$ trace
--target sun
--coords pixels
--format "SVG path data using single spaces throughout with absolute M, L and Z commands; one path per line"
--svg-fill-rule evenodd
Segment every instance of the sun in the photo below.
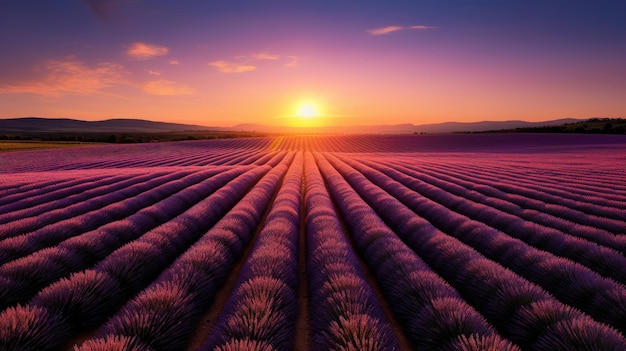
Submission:
M 311 119 L 320 115 L 317 108 L 314 104 L 310 103 L 305 103 L 300 105 L 297 109 L 296 116 L 297 117 L 305 119 Z
M 320 126 L 323 122 L 324 116 L 320 111 L 318 104 L 310 101 L 306 101 L 298 104 L 295 109 L 295 113 L 292 115 L 291 124 L 296 127 L 301 127 L 307 128 L 312 127 L 316 127 Z

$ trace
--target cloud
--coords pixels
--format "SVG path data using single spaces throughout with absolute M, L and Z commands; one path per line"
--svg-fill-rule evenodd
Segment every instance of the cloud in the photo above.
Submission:
M 167 47 L 157 45 L 153 45 L 145 43 L 138 42 L 132 44 L 132 46 L 128 49 L 127 54 L 131 57 L 138 60 L 148 60 L 158 56 L 163 56 L 168 54 L 169 50 Z
M 97 15 L 102 18 L 106 18 L 111 10 L 112 6 L 112 2 L 111 1 L 101 0 L 84 0 Z
M 112 13 L 116 12 L 123 7 L 130 5 L 136 4 L 142 2 L 142 0 L 84 0 L 89 6 L 100 18 L 104 19 L 108 19 Z
M 41 80 L 26 82 L 10 85 L 0 85 L 0 94 L 32 94 L 47 97 L 61 97 L 66 94 L 85 95 L 90 95 L 101 94 L 103 89 L 119 85 L 126 85 L 130 84 L 128 77 L 129 73 L 121 65 L 109 62 L 103 62 L 91 67 L 90 67 L 70 56 L 64 60 L 50 60 L 43 69 L 44 76 Z
M 385 27 L 370 29 L 366 31 L 372 35 L 386 35 L 395 32 L 407 29 L 421 30 L 432 29 L 438 28 L 439 27 L 421 25 L 405 26 L 400 26 L 394 25 L 390 26 Z
M 276 64 L 257 62 L 255 61 L 273 61 L 284 67 L 295 67 L 298 63 L 298 57 L 291 55 L 283 56 L 278 54 L 274 54 L 266 52 L 262 52 L 258 53 L 254 53 L 249 55 L 236 55 L 230 60 L 221 60 L 209 62 L 209 65 L 214 67 L 223 73 L 240 73 L 253 71 L 260 67 L 263 68 L 275 66 Z
M 233 62 L 224 61 L 224 60 L 217 61 L 211 62 L 210 61 L 209 65 L 217 68 L 220 72 L 225 73 L 240 73 L 252 71 L 256 69 L 256 66 L 250 65 L 246 65 Z
M 286 56 L 291 60 L 284 66 L 287 67 L 296 67 L 298 63 L 298 57 L 296 56 Z
M 112 0 L 84 0 L 97 15 L 105 20 L 109 16 L 110 12 L 116 7 L 116 1 Z
M 390 26 L 378 28 L 368 30 L 366 31 L 372 35 L 384 35 L 389 34 L 393 32 L 399 31 L 404 29 L 404 27 L 393 25 L 395 26 Z
M 40 80 L 24 82 L 17 84 L 10 84 L 0 85 L 0 94 L 32 94 L 47 98 L 60 98 L 66 95 L 104 95 L 114 96 L 114 94 L 105 90 L 112 87 L 127 86 L 137 88 L 147 93 L 155 95 L 191 95 L 196 93 L 195 89 L 169 80 L 161 79 L 150 81 L 143 83 L 132 80 L 129 72 L 121 65 L 109 62 L 104 62 L 89 66 L 73 57 L 69 57 L 64 60 L 51 60 L 43 68 L 39 69 L 44 74 Z M 161 72 L 148 70 L 148 74 L 155 76 L 160 76 Z
M 416 25 L 408 27 L 411 29 L 420 30 L 435 29 L 440 28 L 435 26 L 417 25 Z
M 142 90 L 147 93 L 154 95 L 192 95 L 196 92 L 193 88 L 168 80 L 162 79 L 160 80 L 150 81 L 145 83 L 142 87 Z
M 175 60 L 170 60 L 169 63 L 171 65 L 180 65 L 180 64 L 179 60 L 173 59 Z
M 280 55 L 271 54 L 263 52 L 263 53 L 254 54 L 250 55 L 256 60 L 276 60 L 280 59 Z

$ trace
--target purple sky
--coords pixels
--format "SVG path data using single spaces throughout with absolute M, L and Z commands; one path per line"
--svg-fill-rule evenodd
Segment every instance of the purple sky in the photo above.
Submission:
M 223 126 L 245 123 L 312 125 L 387 124 L 520 119 L 535 121 L 568 117 L 623 117 L 626 113 L 626 1 L 343 1 L 204 1 L 120 0 L 4 0 L 0 9 L 0 118 L 31 116 L 87 119 L 134 118 Z M 304 104 L 314 111 L 313 116 L 298 116 Z

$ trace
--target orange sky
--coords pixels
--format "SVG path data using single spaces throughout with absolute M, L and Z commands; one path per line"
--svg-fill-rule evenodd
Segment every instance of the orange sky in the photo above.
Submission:
M 367 2 L 359 7 L 341 2 L 301 2 L 298 6 L 278 0 L 271 6 L 232 4 L 200 4 L 192 2 L 177 5 L 126 0 L 103 0 L 111 6 L 94 7 L 92 2 L 63 1 L 37 11 L 15 1 L 0 18 L 0 51 L 13 53 L 0 58 L 0 118 L 35 116 L 98 120 L 112 118 L 136 118 L 215 126 L 233 126 L 244 122 L 272 125 L 329 125 L 421 123 L 518 119 L 538 121 L 560 118 L 623 117 L 626 113 L 626 50 L 623 44 L 624 25 L 613 13 L 619 9 L 596 9 L 586 29 L 578 24 L 595 8 L 576 7 L 568 12 L 550 4 L 538 14 L 521 2 L 498 6 L 473 9 L 456 0 L 457 8 L 403 1 L 384 3 Z M 302 103 L 314 104 L 320 116 L 302 121 L 294 117 Z

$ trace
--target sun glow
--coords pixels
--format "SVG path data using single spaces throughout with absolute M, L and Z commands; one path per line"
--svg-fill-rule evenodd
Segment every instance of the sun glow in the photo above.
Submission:
M 310 101 L 305 101 L 295 105 L 294 113 L 291 117 L 291 125 L 295 127 L 318 127 L 323 124 L 324 116 L 320 111 L 318 104 Z
M 305 104 L 300 105 L 297 110 L 296 116 L 300 118 L 308 119 L 313 118 L 317 116 L 319 116 L 319 114 L 318 110 L 314 104 L 309 103 L 305 103 Z

